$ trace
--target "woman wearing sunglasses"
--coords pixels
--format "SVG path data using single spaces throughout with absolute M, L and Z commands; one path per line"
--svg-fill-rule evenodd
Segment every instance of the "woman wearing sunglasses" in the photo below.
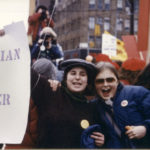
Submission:
M 146 89 L 140 86 L 126 86 L 120 83 L 118 75 L 116 69 L 110 63 L 106 62 L 101 62 L 97 64 L 97 66 L 98 72 L 95 79 L 95 86 L 97 94 L 97 105 L 99 112 L 107 126 L 110 136 L 110 140 L 105 142 L 107 142 L 107 147 L 110 148 L 150 148 L 150 141 L 149 143 L 150 135 L 150 92 Z

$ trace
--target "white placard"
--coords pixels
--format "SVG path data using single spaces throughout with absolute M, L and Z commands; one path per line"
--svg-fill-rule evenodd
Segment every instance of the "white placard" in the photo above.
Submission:
M 30 91 L 30 53 L 29 49 L 27 36 L 23 22 L 19 22 L 4 26 L 5 34 L 5 35 L 0 37 L 0 84 L 1 82 L 0 91 L 0 118 L 1 122 L 0 123 L 0 143 L 7 143 L 18 144 L 22 142 L 25 133 L 27 122 L 29 105 Z
M 113 36 L 109 34 L 103 34 L 102 37 L 102 53 L 107 55 L 110 56 L 116 56 L 116 47 L 117 49 L 116 37 Z

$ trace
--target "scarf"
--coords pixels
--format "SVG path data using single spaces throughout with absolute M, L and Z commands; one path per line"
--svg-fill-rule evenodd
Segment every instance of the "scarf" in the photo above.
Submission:
M 66 93 L 70 98 L 71 96 L 71 100 L 72 99 L 79 102 L 87 102 L 87 99 L 84 95 L 84 93 L 74 93 L 70 91 L 67 87 L 65 82 L 64 81 L 61 83 L 62 85 L 61 84 L 62 88 Z

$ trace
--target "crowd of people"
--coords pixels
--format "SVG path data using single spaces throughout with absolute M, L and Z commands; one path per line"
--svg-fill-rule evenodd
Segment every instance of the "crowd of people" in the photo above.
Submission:
M 85 59 L 76 58 L 65 60 L 63 60 L 63 52 L 57 41 L 57 34 L 53 31 L 54 22 L 50 16 L 47 8 L 43 6 L 39 6 L 36 11 L 32 16 L 29 16 L 29 26 L 28 35 L 32 37 L 32 41 L 30 44 L 31 57 L 32 61 L 31 68 L 31 92 L 29 113 L 27 129 L 22 143 L 17 145 L 7 145 L 7 148 L 79 148 L 150 148 L 149 138 L 150 140 L 150 64 L 147 64 L 142 60 L 135 58 L 128 59 L 123 62 L 113 62 L 107 55 L 99 54 L 96 57 L 89 55 Z M 1 29 L 0 34 L 2 37 L 5 33 Z M 62 60 L 57 64 L 56 59 Z
M 48 10 L 45 6 L 41 5 L 39 6 L 38 6 L 34 14 L 30 16 L 29 15 L 28 24 L 29 24 L 28 31 L 27 33 L 29 38 L 29 42 L 31 54 L 31 57 L 32 65 L 37 59 L 42 58 L 46 58 L 50 60 L 57 66 L 58 66 L 58 61 L 56 60 L 63 60 L 64 55 L 63 52 L 62 48 L 57 41 L 57 35 L 55 31 L 53 30 L 54 26 L 54 22 L 51 15 L 50 15 Z

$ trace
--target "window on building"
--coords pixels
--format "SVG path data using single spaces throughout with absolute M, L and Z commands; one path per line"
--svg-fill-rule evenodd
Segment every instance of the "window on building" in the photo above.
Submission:
M 105 9 L 106 10 L 110 10 L 110 0 L 104 0 L 104 3 L 105 7 L 104 5 Z
M 62 25 L 62 29 L 61 30 L 64 35 L 65 32 L 65 27 L 66 26 Z
M 139 12 L 139 0 L 134 0 L 134 12 L 137 13 Z
M 102 17 L 98 17 L 96 23 L 97 24 L 100 26 L 100 33 L 101 35 L 103 24 L 103 18 Z
M 67 32 L 70 32 L 71 30 L 71 23 L 70 21 L 67 25 Z
M 94 40 L 94 36 L 89 36 L 89 46 L 90 48 L 94 48 L 95 46 Z
M 129 19 L 125 19 L 124 24 L 125 31 L 129 32 L 130 28 L 130 20 Z
M 108 31 L 109 29 L 110 31 L 110 18 L 109 17 L 105 17 L 104 20 L 104 30 Z
M 76 29 L 79 30 L 81 26 L 81 18 L 77 18 L 76 23 Z
M 134 32 L 137 33 L 138 29 L 138 20 L 134 20 Z
M 70 24 L 71 31 L 75 30 L 73 28 L 73 26 L 74 24 L 72 20 Z
M 102 10 L 103 8 L 103 0 L 98 0 L 98 9 Z
M 122 10 L 123 8 L 123 0 L 117 0 L 117 10 Z
M 95 18 L 93 17 L 89 17 L 89 29 L 94 29 L 95 27 Z
M 90 9 L 94 9 L 95 7 L 95 0 L 89 0 L 89 7 Z
M 123 27 L 123 19 L 121 18 L 117 18 L 117 23 L 116 27 L 117 31 L 122 31 Z
M 71 44 L 74 49 L 75 47 L 75 40 L 73 39 L 71 39 Z
M 101 48 L 102 38 L 100 37 L 96 37 L 96 48 Z
M 97 20 L 97 24 L 102 25 L 103 23 L 103 18 L 102 17 L 98 17 Z
M 131 14 L 130 9 L 130 7 L 125 7 L 125 10 L 128 16 L 129 15 Z

